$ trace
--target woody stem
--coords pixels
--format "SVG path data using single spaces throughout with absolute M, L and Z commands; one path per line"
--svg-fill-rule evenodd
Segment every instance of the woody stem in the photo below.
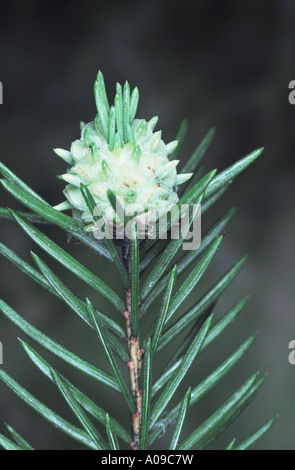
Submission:
M 138 450 L 140 442 L 140 433 L 142 409 L 142 391 L 139 386 L 139 381 L 142 364 L 142 357 L 143 351 L 140 347 L 139 336 L 133 336 L 131 329 L 131 294 L 130 289 L 126 289 L 126 309 L 124 313 L 126 321 L 127 342 L 128 342 L 129 359 L 128 364 L 130 380 L 130 384 L 135 406 L 135 412 L 131 414 L 132 430 L 132 435 L 133 439 L 130 445 L 134 450 Z

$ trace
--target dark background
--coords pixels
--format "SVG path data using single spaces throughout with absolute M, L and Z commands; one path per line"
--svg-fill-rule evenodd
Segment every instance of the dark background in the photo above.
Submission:
M 238 204 L 239 209 L 228 229 L 222 248 L 191 302 L 246 252 L 249 256 L 245 268 L 215 308 L 217 318 L 248 292 L 250 299 L 243 313 L 234 324 L 202 358 L 185 384 L 197 384 L 254 331 L 260 330 L 255 344 L 237 367 L 190 412 L 185 434 L 207 417 L 255 371 L 268 372 L 268 378 L 257 398 L 212 448 L 224 448 L 235 436 L 239 442 L 278 412 L 279 418 L 274 428 L 256 445 L 255 449 L 294 449 L 294 427 L 295 411 L 294 396 L 295 368 L 288 363 L 288 344 L 295 336 L 294 305 L 294 141 L 295 107 L 288 102 L 288 83 L 295 78 L 295 4 L 293 0 L 232 1 L 221 0 L 125 2 L 61 2 L 55 9 L 50 2 L 29 0 L 1 5 L 0 50 L 0 77 L 4 90 L 4 104 L 0 106 L 0 159 L 52 204 L 61 202 L 63 185 L 55 176 L 65 171 L 65 164 L 51 152 L 54 147 L 69 148 L 71 142 L 79 136 L 79 122 L 92 120 L 95 113 L 93 85 L 98 69 L 103 71 L 109 95 L 113 99 L 116 81 L 123 82 L 127 79 L 140 90 L 139 116 L 148 119 L 157 113 L 165 142 L 172 141 L 183 118 L 189 118 L 189 130 L 181 155 L 182 162 L 186 159 L 210 127 L 216 126 L 216 136 L 205 159 L 207 169 L 222 169 L 256 148 L 265 146 L 264 152 L 257 162 L 238 178 L 230 190 L 205 219 L 204 225 L 216 219 L 228 208 Z M 6 261 L 0 259 L 0 296 L 33 324 L 82 356 L 108 369 L 95 340 L 65 306 L 39 288 Z M 4 347 L 4 369 L 31 391 L 63 415 L 73 419 L 54 388 L 22 352 L 16 336 L 26 337 L 4 319 L 0 317 L 0 338 Z M 1 383 L 0 421 L 8 421 L 35 446 L 42 449 L 72 449 L 75 444 L 45 423 Z M 75 287 L 76 279 L 48 258 L 11 222 L 2 220 L 0 239 L 29 261 L 31 249 L 40 254 L 67 285 Z M 70 377 L 116 417 L 120 412 L 122 424 L 129 419 L 117 395 L 72 372 Z M 98 273 L 119 292 L 118 282 L 108 265 L 73 243 L 66 248 Z M 45 228 L 46 233 L 66 247 L 64 234 L 58 229 Z M 1 190 L 1 206 L 20 207 Z M 97 305 L 106 313 L 114 315 L 107 302 L 97 298 Z M 67 370 L 54 358 L 44 354 L 61 371 Z M 160 370 L 167 358 L 161 356 L 162 363 L 155 367 Z

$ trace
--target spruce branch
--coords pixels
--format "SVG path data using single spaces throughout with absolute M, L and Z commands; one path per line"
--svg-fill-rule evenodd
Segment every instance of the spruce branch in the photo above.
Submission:
M 196 404 L 235 367 L 251 347 L 256 335 L 251 336 L 198 383 L 190 372 L 193 364 L 197 367 L 202 355 L 232 324 L 246 306 L 246 296 L 216 320 L 212 310 L 218 309 L 218 301 L 239 273 L 245 261 L 244 256 L 209 287 L 206 293 L 197 297 L 191 295 L 199 292 L 199 286 L 222 246 L 224 231 L 235 212 L 235 207 L 219 217 L 202 237 L 201 245 L 196 251 L 182 251 L 182 244 L 193 223 L 194 211 L 190 212 L 185 231 L 176 239 L 171 236 L 174 223 L 180 223 L 178 215 L 172 214 L 164 227 L 160 222 L 173 206 L 179 210 L 183 204 L 193 207 L 202 203 L 202 216 L 215 205 L 239 174 L 260 156 L 262 149 L 255 150 L 223 171 L 212 170 L 206 173 L 202 159 L 212 141 L 215 130 L 211 128 L 179 172 L 177 168 L 182 152 L 182 143 L 188 128 L 187 119 L 182 122 L 175 140 L 166 144 L 157 128 L 158 116 L 148 120 L 135 118 L 140 95 L 136 86 L 132 91 L 127 80 L 123 87 L 117 83 L 113 105 L 108 100 L 103 74 L 99 70 L 94 87 L 97 114 L 91 123 L 80 123 L 81 136 L 67 150 L 58 148 L 54 150 L 68 167 L 60 177 L 66 184 L 64 191 L 65 200 L 53 207 L 0 161 L 1 188 L 25 207 L 20 211 L 0 207 L 0 218 L 13 220 L 36 245 L 57 264 L 76 276 L 89 289 L 89 295 L 85 300 L 79 291 L 73 292 L 57 274 L 57 270 L 48 266 L 41 255 L 31 252 L 35 267 L 0 241 L 0 254 L 40 287 L 56 297 L 62 306 L 66 306 L 97 338 L 110 368 L 109 373 L 66 348 L 27 320 L 4 300 L 0 300 L 0 313 L 41 348 L 58 358 L 66 369 L 87 375 L 93 382 L 94 390 L 113 391 L 130 415 L 130 422 L 122 425 L 112 411 L 90 398 L 63 373 L 58 372 L 40 353 L 21 338 L 19 344 L 30 360 L 59 392 L 79 426 L 73 424 L 44 403 L 0 368 L 0 380 L 34 411 L 70 438 L 89 449 L 102 450 L 118 450 L 122 448 L 145 450 L 162 445 L 157 442 L 165 434 L 169 450 L 206 449 L 250 403 L 264 382 L 265 377 L 255 373 L 234 393 L 230 391 L 228 400 L 219 407 L 189 435 L 185 435 L 185 422 L 194 416 Z M 56 226 L 92 252 L 100 269 L 94 272 L 75 258 L 71 244 L 66 250 L 42 232 L 44 223 Z M 0 434 L 0 446 L 7 450 L 33 450 L 31 443 L 9 424 L 5 426 L 10 437 Z M 240 443 L 235 437 L 227 446 L 227 450 L 246 450 L 268 432 L 275 422 L 273 418 Z M 111 318 L 108 312 L 101 312 L 93 294 L 105 298 L 119 316 Z M 169 344 L 172 351 L 161 372 L 154 374 L 154 367 L 161 353 Z M 117 273 L 120 290 L 103 280 L 105 266 Z M 185 376 L 190 378 L 190 387 L 183 388 Z M 184 335 L 179 346 L 175 348 L 174 341 Z M 126 323 L 122 327 L 122 313 Z M 98 432 L 97 421 L 102 428 Z M 171 406 L 172 398 L 177 404 Z

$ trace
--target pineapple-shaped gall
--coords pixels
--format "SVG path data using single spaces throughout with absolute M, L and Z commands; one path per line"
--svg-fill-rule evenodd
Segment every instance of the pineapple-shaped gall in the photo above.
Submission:
M 137 216 L 149 212 L 149 220 L 156 220 L 171 208 L 178 200 L 176 187 L 190 178 L 192 174 L 177 174 L 176 167 L 179 161 L 175 160 L 170 161 L 168 157 L 176 147 L 178 142 L 174 141 L 166 145 L 161 137 L 161 131 L 153 132 L 159 118 L 155 117 L 148 121 L 141 119 L 135 119 L 139 95 L 136 87 L 130 97 L 130 88 L 127 81 L 123 88 L 117 84 L 114 106 L 109 106 L 102 73 L 99 72 L 94 87 L 96 104 L 98 112 L 95 120 L 87 124 L 81 123 L 81 138 L 72 143 L 70 151 L 55 149 L 56 154 L 65 160 L 70 166 L 67 173 L 60 177 L 68 184 L 64 191 L 67 201 L 56 206 L 57 210 L 73 209 L 74 216 L 80 218 L 91 228 L 93 221 L 93 215 L 90 211 L 81 191 L 81 185 L 86 185 L 96 204 L 96 214 L 102 214 L 106 223 L 118 223 L 118 217 L 113 208 L 108 197 L 108 189 L 112 191 L 124 209 L 127 216 Z

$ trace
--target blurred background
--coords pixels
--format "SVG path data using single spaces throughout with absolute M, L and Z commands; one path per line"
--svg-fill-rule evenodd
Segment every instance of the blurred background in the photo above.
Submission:
M 60 2 L 56 9 L 47 1 L 28 0 L 24 2 L 10 2 L 1 7 L 0 52 L 0 79 L 3 85 L 4 104 L 0 106 L 0 159 L 53 205 L 61 201 L 63 185 L 55 176 L 65 171 L 65 165 L 51 150 L 55 147 L 69 148 L 72 141 L 79 137 L 79 121 L 91 121 L 95 114 L 93 85 L 98 69 L 103 70 L 109 98 L 113 99 L 116 81 L 128 81 L 140 90 L 139 117 L 150 118 L 157 114 L 165 142 L 173 141 L 183 117 L 189 119 L 189 129 L 181 154 L 181 164 L 186 160 L 209 129 L 215 125 L 216 135 L 205 157 L 206 169 L 223 169 L 256 148 L 264 146 L 265 150 L 257 162 L 238 178 L 230 189 L 203 219 L 204 229 L 231 207 L 238 206 L 238 211 L 228 227 L 222 247 L 199 287 L 190 297 L 190 305 L 237 260 L 246 252 L 249 256 L 245 267 L 214 309 L 217 319 L 246 294 L 251 294 L 247 306 L 235 323 L 201 358 L 179 392 L 178 399 L 189 384 L 195 385 L 217 366 L 251 334 L 258 330 L 259 334 L 252 348 L 234 370 L 191 411 L 184 433 L 188 433 L 211 414 L 256 370 L 269 373 L 262 390 L 249 407 L 211 448 L 222 449 L 235 437 L 239 443 L 274 415 L 280 414 L 276 425 L 254 448 L 259 449 L 294 449 L 295 403 L 294 399 L 295 367 L 288 363 L 289 342 L 295 339 L 294 246 L 295 230 L 294 207 L 295 187 L 294 183 L 295 107 L 288 102 L 288 83 L 295 78 L 295 3 L 291 0 L 229 1 L 209 0 L 100 2 Z M 0 263 L 0 296 L 18 312 L 40 329 L 76 353 L 107 370 L 108 366 L 94 338 L 68 308 L 1 258 Z M 24 334 L 0 316 L 0 337 L 4 350 L 4 363 L 1 367 L 28 389 L 65 417 L 73 418 L 52 384 L 38 372 L 23 351 L 16 337 L 26 339 Z M 46 423 L 0 382 L 0 422 L 7 421 L 38 449 L 69 449 L 80 447 Z M 13 222 L 1 220 L 0 240 L 30 262 L 30 250 L 37 252 L 72 289 L 80 288 L 79 295 L 90 295 L 102 312 L 117 316 L 107 302 L 95 297 L 72 276 L 42 253 Z M 68 374 L 65 366 L 36 346 L 37 350 L 55 366 L 73 380 L 123 423 L 130 419 L 118 396 L 77 373 Z M 44 231 L 101 276 L 121 294 L 119 282 L 110 266 L 73 242 L 67 245 L 64 233 L 58 228 L 45 227 Z M 21 207 L 1 189 L 1 206 Z M 169 357 L 163 354 L 155 368 L 155 374 L 163 368 Z M 0 423 L 0 432 L 7 432 Z

